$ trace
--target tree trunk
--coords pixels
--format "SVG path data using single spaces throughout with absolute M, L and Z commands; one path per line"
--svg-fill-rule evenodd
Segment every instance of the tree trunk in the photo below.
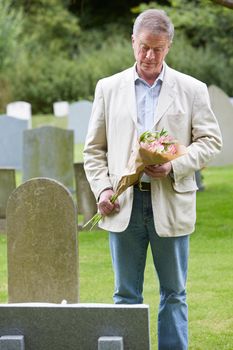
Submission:
M 233 0 L 213 0 L 213 2 L 214 2 L 221 5 L 231 9 L 233 9 Z

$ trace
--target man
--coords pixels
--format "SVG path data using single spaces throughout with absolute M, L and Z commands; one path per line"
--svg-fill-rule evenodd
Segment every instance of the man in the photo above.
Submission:
M 176 71 L 167 66 L 164 60 L 171 46 L 174 32 L 173 24 L 162 10 L 147 10 L 138 16 L 134 24 L 132 42 L 136 62 L 134 66 L 122 72 L 101 80 L 97 84 L 92 114 L 84 151 L 85 169 L 89 181 L 98 203 L 98 210 L 104 217 L 100 226 L 109 231 L 111 253 L 115 277 L 115 286 L 114 299 L 115 303 L 142 303 L 143 281 L 147 250 L 150 243 L 154 264 L 160 284 L 160 301 L 158 319 L 158 349 L 184 350 L 188 348 L 188 322 L 186 298 L 186 285 L 189 245 L 189 236 L 194 230 L 196 210 L 195 205 L 196 192 L 195 171 L 202 168 L 220 151 L 222 144 L 220 130 L 210 106 L 207 88 L 205 84 L 191 77 Z M 112 204 L 110 199 L 128 163 L 130 156 L 140 134 L 147 130 L 159 130 L 163 128 L 188 148 L 188 154 L 162 165 L 146 167 L 142 180 L 142 188 L 136 185 L 129 188 L 120 196 L 118 201 Z

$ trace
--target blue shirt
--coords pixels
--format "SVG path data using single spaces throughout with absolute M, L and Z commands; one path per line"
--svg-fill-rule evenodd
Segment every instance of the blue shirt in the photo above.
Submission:
M 137 124 L 138 136 L 140 136 L 143 132 L 152 130 L 156 122 L 156 109 L 161 88 L 164 74 L 164 67 L 161 72 L 151 87 L 144 79 L 140 78 L 136 70 L 136 65 L 135 68 L 135 89 L 137 109 Z M 143 174 L 141 181 L 146 182 L 150 182 L 150 177 L 145 174 Z
M 162 70 L 152 86 L 151 86 L 143 79 L 139 77 L 135 67 L 135 89 L 137 109 L 137 121 L 138 133 L 139 135 L 147 130 L 151 131 L 155 124 L 156 120 L 155 121 L 156 113 L 156 108 L 162 84 L 164 73 L 164 67 Z

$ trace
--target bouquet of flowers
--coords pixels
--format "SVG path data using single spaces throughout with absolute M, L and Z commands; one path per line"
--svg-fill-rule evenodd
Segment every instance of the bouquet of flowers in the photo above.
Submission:
M 187 150 L 185 146 L 181 145 L 171 136 L 168 133 L 164 128 L 162 131 L 151 132 L 149 131 L 144 132 L 140 137 L 136 147 L 131 156 L 127 167 L 125 173 L 121 178 L 118 184 L 115 192 L 110 200 L 113 204 L 121 193 L 122 193 L 129 187 L 138 183 L 140 184 L 140 180 L 144 170 L 146 166 L 151 165 L 160 165 L 175 159 L 187 153 Z M 98 212 L 82 227 L 84 228 L 91 224 L 90 230 L 104 217 Z

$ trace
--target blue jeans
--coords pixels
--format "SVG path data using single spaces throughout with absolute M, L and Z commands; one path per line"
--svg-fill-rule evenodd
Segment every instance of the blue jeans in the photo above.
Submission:
M 148 245 L 150 244 L 155 268 L 158 276 L 160 287 L 160 302 L 158 316 L 158 350 L 188 350 L 188 310 L 186 302 L 186 289 L 185 291 L 188 265 L 189 243 L 189 236 L 173 237 L 162 238 L 157 235 L 154 225 L 150 192 L 142 192 L 138 189 L 134 189 L 134 198 L 132 214 L 129 225 L 124 232 L 117 233 L 109 232 L 111 254 L 115 277 L 115 283 L 114 302 L 118 304 L 135 304 L 143 302 L 143 288 L 144 274 Z

